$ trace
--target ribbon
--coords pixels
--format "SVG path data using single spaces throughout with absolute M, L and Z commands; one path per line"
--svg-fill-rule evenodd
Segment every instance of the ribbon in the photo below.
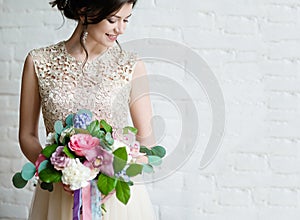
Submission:
M 73 212 L 73 220 L 80 220 L 80 216 L 81 200 L 82 202 L 81 197 L 81 193 L 82 193 L 81 189 L 77 189 L 79 190 L 75 190 L 74 193 L 74 197 Z
M 82 207 L 82 220 L 101 220 L 102 218 L 101 201 L 101 194 L 97 186 L 97 185 L 96 181 L 92 181 L 85 187 L 74 191 L 74 195 L 73 214 L 73 220 L 80 220 L 80 210 Z
M 91 183 L 91 203 L 92 215 L 92 219 L 99 220 L 103 219 L 102 218 L 101 203 L 101 194 L 97 186 L 97 184 L 96 180 L 92 180 Z
M 82 188 L 82 214 L 83 220 L 92 220 L 91 207 L 91 184 L 89 183 L 86 187 Z

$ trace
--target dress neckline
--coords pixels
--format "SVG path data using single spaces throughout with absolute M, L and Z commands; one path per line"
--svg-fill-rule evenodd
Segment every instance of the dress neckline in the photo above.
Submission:
M 85 61 L 79 60 L 75 57 L 69 53 L 66 47 L 66 41 L 63 41 L 61 42 L 63 51 L 66 56 L 72 60 L 78 63 L 82 64 Z M 105 56 L 112 47 L 108 47 L 107 49 L 100 54 L 96 56 L 96 57 L 91 60 L 87 60 L 86 63 L 86 64 L 90 64 L 95 62 Z

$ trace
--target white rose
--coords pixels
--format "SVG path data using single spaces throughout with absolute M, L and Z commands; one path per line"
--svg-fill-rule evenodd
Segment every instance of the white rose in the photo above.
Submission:
M 97 172 L 95 172 L 89 168 L 83 165 L 78 158 L 74 159 L 71 159 L 70 163 L 67 167 L 62 170 L 62 182 L 67 185 L 69 185 L 71 190 L 76 190 L 83 187 L 87 186 L 89 181 L 93 179 L 97 176 Z
M 51 145 L 55 143 L 55 134 L 57 133 L 49 133 L 46 138 L 46 145 Z

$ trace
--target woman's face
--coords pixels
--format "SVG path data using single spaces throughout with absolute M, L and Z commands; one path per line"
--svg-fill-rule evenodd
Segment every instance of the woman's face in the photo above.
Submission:
M 88 33 L 87 42 L 91 43 L 93 42 L 105 47 L 111 47 L 117 39 L 118 36 L 124 33 L 126 26 L 128 22 L 128 18 L 131 16 L 132 10 L 133 5 L 128 3 L 125 3 L 120 10 L 115 13 L 112 14 L 105 19 L 100 22 L 96 24 L 89 24 L 87 29 Z

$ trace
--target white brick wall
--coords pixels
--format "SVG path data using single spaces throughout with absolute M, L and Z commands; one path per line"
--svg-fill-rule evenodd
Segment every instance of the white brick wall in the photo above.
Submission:
M 139 0 L 126 34 L 121 41 L 150 37 L 162 38 L 177 41 L 189 46 L 207 62 L 220 82 L 225 97 L 227 124 L 223 144 L 212 164 L 203 170 L 199 169 L 202 149 L 198 148 L 183 167 L 170 176 L 158 182 L 147 185 L 159 219 L 164 220 L 225 219 L 262 220 L 269 219 L 280 220 L 284 219 L 295 220 L 300 218 L 300 181 L 299 168 L 300 156 L 299 152 L 300 140 L 299 126 L 300 88 L 299 66 L 300 54 L 300 13 L 299 0 Z M 75 24 L 67 21 L 61 29 L 56 29 L 63 23 L 59 13 L 49 7 L 47 0 L 0 0 L 0 105 L 2 109 L 0 116 L 0 139 L 1 143 L 0 158 L 0 219 L 26 219 L 32 193 L 32 186 L 23 191 L 12 188 L 11 179 L 13 173 L 20 169 L 25 160 L 20 152 L 17 140 L 19 91 L 22 67 L 25 56 L 30 49 L 50 44 L 69 37 Z M 200 142 L 205 143 L 209 135 L 210 119 L 208 103 L 201 99 L 198 106 L 201 120 L 200 126 L 203 132 Z M 149 66 L 149 72 L 161 72 L 168 75 L 177 72 L 173 76 L 180 82 L 185 78 L 181 72 L 164 64 L 156 64 Z M 173 127 L 177 125 L 176 114 L 169 114 L 167 105 L 158 100 L 154 105 L 157 112 L 162 111 Z M 170 128 L 168 138 L 176 137 L 178 130 Z

